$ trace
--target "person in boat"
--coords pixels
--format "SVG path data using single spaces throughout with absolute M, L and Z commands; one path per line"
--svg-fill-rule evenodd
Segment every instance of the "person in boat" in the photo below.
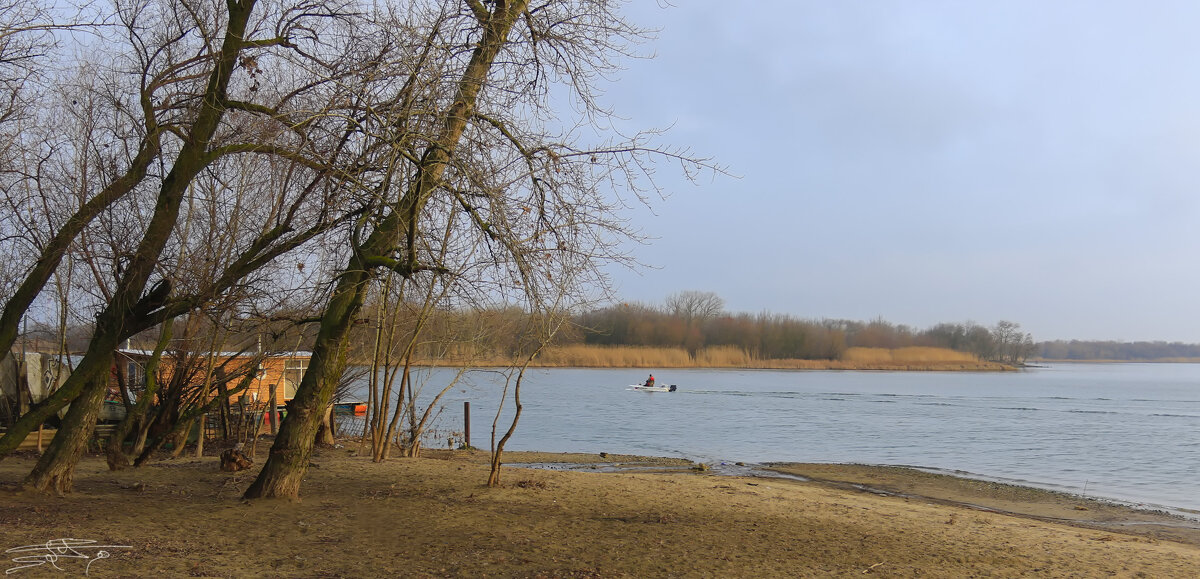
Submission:
M 654 387 L 655 383 L 655 379 L 653 375 L 651 373 L 648 378 L 644 384 L 645 387 Z

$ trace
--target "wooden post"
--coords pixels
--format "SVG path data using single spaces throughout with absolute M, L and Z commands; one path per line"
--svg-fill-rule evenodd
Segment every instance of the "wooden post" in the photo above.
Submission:
M 200 414 L 199 427 L 199 431 L 196 448 L 196 457 L 200 459 L 203 455 L 206 431 L 207 419 L 207 413 Z
M 238 397 L 238 424 L 239 428 L 238 439 L 241 441 L 250 436 L 253 431 L 253 437 L 257 437 L 259 426 L 261 425 L 253 424 L 255 430 L 251 431 L 248 427 L 254 422 L 252 419 L 252 412 L 248 416 L 248 404 L 249 396 L 243 394 Z
M 230 428 L 230 416 L 231 412 L 229 398 L 227 391 L 224 370 L 218 367 L 215 372 L 219 396 L 221 397 L 221 401 L 219 405 L 221 424 L 221 431 L 223 439 L 227 442 L 231 435 Z
M 44 424 L 39 424 L 38 428 L 37 437 L 37 451 L 40 455 L 44 451 L 43 438 L 43 434 Z
M 269 421 L 271 435 L 274 436 L 277 434 L 277 412 L 276 385 L 272 385 L 268 403 Z
M 470 408 L 469 401 L 464 401 L 464 444 L 467 449 L 471 448 L 470 437 L 471 437 L 470 422 Z

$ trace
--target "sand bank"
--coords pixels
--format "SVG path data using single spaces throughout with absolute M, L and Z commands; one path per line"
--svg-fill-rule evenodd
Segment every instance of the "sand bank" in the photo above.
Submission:
M 827 482 L 727 476 L 679 469 L 684 465 L 623 456 L 508 454 L 508 462 L 572 461 L 661 467 L 664 471 L 604 473 L 506 468 L 503 489 L 486 489 L 486 453 L 430 452 L 428 457 L 375 464 L 344 448 L 321 450 L 312 462 L 301 501 L 242 501 L 239 497 L 254 473 L 221 473 L 214 458 L 169 460 L 136 470 L 108 473 L 101 457 L 86 457 L 76 475 L 76 493 L 60 499 L 13 491 L 17 482 L 33 465 L 32 457 L 12 457 L 0 463 L 0 548 L 6 549 L 68 536 L 116 546 L 108 559 L 59 560 L 80 574 L 88 561 L 90 576 L 343 577 L 616 577 L 935 576 L 1191 576 L 1200 568 L 1200 549 L 1191 535 L 1173 535 L 1164 529 L 1131 535 L 1128 528 L 1088 528 L 1086 521 L 1057 520 L 1065 512 L 1101 516 L 1100 505 L 1051 494 L 891 469 L 776 464 L 778 469 Z M 1065 501 L 1055 511 L 1021 512 L 1022 505 L 1055 503 L 1046 496 Z M 10 576 L 52 576 L 31 567 Z M 1117 518 L 1143 515 L 1113 510 Z M 868 485 L 894 494 L 863 491 Z M 1000 500 L 1006 508 L 986 505 Z

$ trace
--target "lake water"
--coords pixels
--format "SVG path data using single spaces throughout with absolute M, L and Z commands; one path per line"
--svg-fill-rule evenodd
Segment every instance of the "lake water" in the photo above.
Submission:
M 608 369 L 530 369 L 522 390 L 523 415 L 508 449 L 595 453 L 602 452 L 681 457 L 704 462 L 831 462 L 914 466 L 1144 504 L 1200 511 L 1200 364 L 1063 364 L 1011 373 L 963 373 L 727 370 L 663 370 L 655 373 L 660 385 L 678 384 L 674 393 L 630 392 L 627 386 L 645 380 L 646 370 Z M 471 402 L 473 446 L 486 449 L 500 392 L 497 375 L 481 371 L 447 394 L 434 427 L 441 433 L 462 430 L 462 402 Z M 426 371 L 425 395 L 451 373 L 446 370 Z

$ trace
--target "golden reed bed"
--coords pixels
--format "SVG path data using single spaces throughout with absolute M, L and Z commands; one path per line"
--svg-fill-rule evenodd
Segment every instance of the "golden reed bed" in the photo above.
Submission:
M 738 368 L 761 369 L 962 371 L 1003 371 L 1015 369 L 1001 363 L 982 361 L 970 354 L 941 348 L 923 347 L 908 347 L 892 349 L 854 347 L 846 350 L 840 360 L 773 359 L 756 359 L 738 347 L 720 346 L 700 349 L 693 358 L 684 348 L 569 345 L 546 348 L 530 365 L 540 367 L 633 368 Z M 422 365 L 458 366 L 464 361 L 444 360 L 421 360 Z M 505 360 L 496 359 L 483 361 L 476 359 L 471 364 L 475 366 L 497 366 L 508 364 Z

